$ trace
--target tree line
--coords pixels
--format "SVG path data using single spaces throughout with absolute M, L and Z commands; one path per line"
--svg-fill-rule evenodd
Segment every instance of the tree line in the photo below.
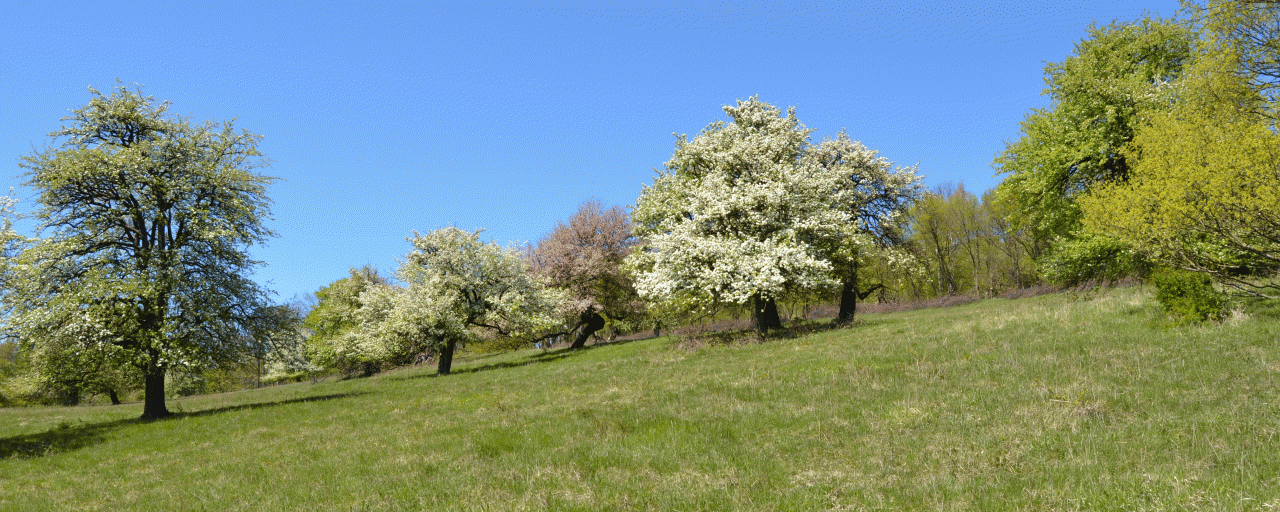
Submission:
M 15 201 L 3 198 L 0 270 L 1 401 L 19 395 L 72 404 L 83 394 L 142 390 L 145 420 L 166 417 L 166 380 L 252 367 L 257 377 L 332 370 L 362 376 L 431 356 L 440 375 L 449 375 L 458 347 L 497 341 L 515 347 L 564 339 L 575 350 L 601 332 L 661 331 L 724 310 L 744 311 L 762 336 L 783 326 L 779 303 L 801 301 L 837 304 L 836 325 L 852 325 L 859 302 L 916 300 L 951 295 L 990 297 L 1010 288 L 1148 276 L 1155 268 L 1195 272 L 1239 293 L 1275 298 L 1280 267 L 1280 142 L 1276 111 L 1278 3 L 1252 1 L 1216 1 L 1186 6 L 1179 16 L 1093 25 L 1069 56 L 1044 68 L 1050 107 L 1032 110 L 992 164 L 1004 181 L 978 195 L 958 183 L 925 188 L 918 167 L 896 165 L 842 131 L 816 142 L 795 114 L 753 97 L 722 107 L 729 120 L 712 123 L 694 137 L 678 136 L 671 157 L 628 210 L 589 201 L 537 243 L 504 247 L 481 239 L 482 232 L 448 227 L 407 237 L 408 251 L 390 275 L 365 266 L 315 292 L 313 303 L 275 304 L 268 291 L 244 277 L 255 265 L 246 250 L 276 235 L 262 223 L 270 213 L 259 136 L 225 123 L 199 123 L 167 113 L 168 106 L 122 84 L 75 110 L 51 136 L 62 144 L 22 158 L 26 184 L 37 192 L 38 237 L 14 232 Z

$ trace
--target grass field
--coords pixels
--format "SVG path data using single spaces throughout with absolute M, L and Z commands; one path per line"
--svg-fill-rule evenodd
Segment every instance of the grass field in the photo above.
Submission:
M 404 369 L 365 379 L 280 386 L 258 390 L 170 400 L 175 419 L 140 424 L 141 405 L 0 409 L 0 510 L 1244 510 L 1280 510 L 1280 311 L 1255 306 L 1219 325 L 1174 328 L 1162 321 L 1146 287 L 982 301 L 955 307 L 863 316 L 857 327 L 759 343 L 701 345 L 664 338 L 607 344 L 577 352 L 535 350 L 462 358 L 451 377 L 435 378 L 429 368 Z

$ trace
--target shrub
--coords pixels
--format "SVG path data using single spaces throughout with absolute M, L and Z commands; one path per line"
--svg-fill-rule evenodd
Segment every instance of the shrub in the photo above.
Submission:
M 1089 281 L 1112 282 L 1128 277 L 1143 277 L 1149 270 L 1147 260 L 1122 241 L 1108 236 L 1092 234 L 1084 234 L 1074 240 L 1059 240 L 1055 245 L 1054 250 L 1040 261 L 1042 272 L 1047 281 L 1063 287 L 1073 287 Z
M 1157 291 L 1156 298 L 1167 314 L 1180 323 L 1198 323 L 1211 320 L 1220 322 L 1226 315 L 1226 300 L 1223 294 L 1215 290 L 1209 275 L 1185 270 L 1163 269 L 1151 275 Z

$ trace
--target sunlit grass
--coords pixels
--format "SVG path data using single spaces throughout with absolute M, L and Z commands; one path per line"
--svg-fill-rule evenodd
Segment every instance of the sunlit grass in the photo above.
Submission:
M 530 351 L 463 358 L 448 378 L 434 378 L 430 368 L 414 368 L 356 380 L 293 385 L 170 401 L 170 408 L 184 413 L 172 420 L 138 424 L 141 405 L 0 409 L 0 508 L 24 510 L 894 510 L 1274 510 L 1280 505 L 1280 323 L 1263 304 L 1219 325 L 1174 328 L 1164 321 L 1143 287 L 1010 300 L 995 299 L 949 308 L 863 316 L 857 327 L 759 343 L 693 345 L 664 338 L 603 345 L 579 352 Z

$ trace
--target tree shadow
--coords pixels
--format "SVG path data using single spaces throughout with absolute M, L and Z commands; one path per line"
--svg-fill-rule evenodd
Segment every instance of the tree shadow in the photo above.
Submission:
M 47 432 L 0 438 L 0 459 L 16 458 L 27 459 L 52 455 L 72 451 L 101 443 L 111 431 L 124 427 L 141 423 L 151 423 L 206 416 L 234 411 L 279 406 L 305 402 L 329 400 L 356 396 L 365 393 L 344 393 L 298 398 L 278 401 L 236 405 L 196 411 L 175 413 L 163 419 L 147 421 L 136 418 L 129 418 L 97 423 L 75 422 L 65 421 Z
M 492 363 L 452 370 L 449 375 L 457 375 L 546 363 L 567 358 L 586 353 L 593 349 L 620 345 L 653 338 L 638 338 L 634 339 L 622 339 L 595 343 L 576 350 L 569 347 L 554 349 L 548 349 L 529 356 L 522 360 L 497 363 Z M 422 373 L 401 377 L 396 380 L 409 380 L 440 377 L 437 373 Z

